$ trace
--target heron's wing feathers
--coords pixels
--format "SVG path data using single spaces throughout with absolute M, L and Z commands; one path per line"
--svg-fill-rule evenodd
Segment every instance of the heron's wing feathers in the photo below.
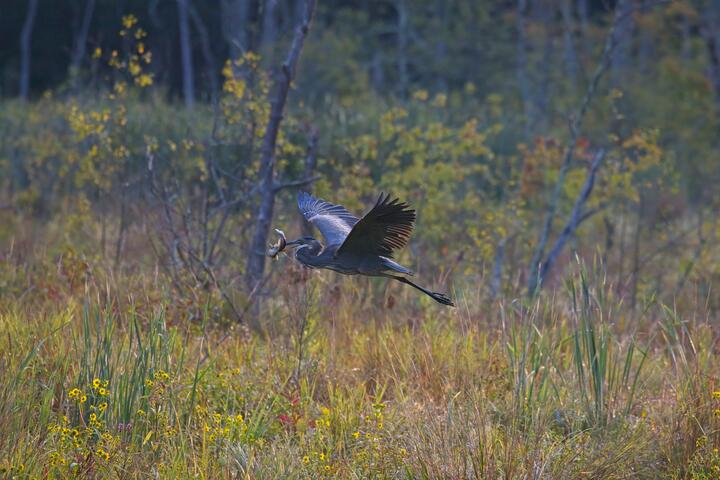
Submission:
M 391 200 L 389 195 L 381 194 L 374 207 L 361 219 L 354 226 L 337 253 L 370 253 L 388 257 L 392 257 L 393 250 L 403 248 L 407 243 L 412 232 L 417 213 L 408 204 L 396 199 Z
M 358 218 L 353 215 L 341 205 L 336 205 L 314 197 L 308 193 L 300 191 L 298 195 L 298 207 L 305 219 L 319 229 L 326 241 L 327 245 L 338 245 L 342 244 L 354 225 L 358 222 Z

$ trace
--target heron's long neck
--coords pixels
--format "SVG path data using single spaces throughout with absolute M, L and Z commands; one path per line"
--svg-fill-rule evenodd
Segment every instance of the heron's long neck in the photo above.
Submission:
M 320 256 L 321 249 L 319 245 L 307 245 L 309 246 L 304 246 L 297 249 L 295 255 L 297 260 L 306 265 L 312 267 L 323 267 L 322 262 Z

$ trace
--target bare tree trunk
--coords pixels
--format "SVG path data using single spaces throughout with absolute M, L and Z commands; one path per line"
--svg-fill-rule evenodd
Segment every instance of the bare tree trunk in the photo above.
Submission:
M 631 0 L 618 0 L 615 9 L 619 13 L 617 29 L 618 45 L 612 59 L 611 79 L 614 85 L 621 85 L 625 76 L 625 73 L 630 64 L 631 40 L 633 35 L 634 25 L 633 19 L 631 15 L 634 7 Z
M 530 85 L 528 75 L 528 71 L 526 23 L 527 0 L 517 0 L 516 19 L 517 38 L 516 53 L 516 70 L 518 85 L 520 91 L 524 114 L 525 134 L 525 138 L 529 139 L 531 135 L 531 127 L 534 123 L 533 104 L 530 89 Z
M 219 97 L 220 89 L 218 78 L 218 74 L 217 63 L 211 47 L 210 38 L 208 31 L 199 14 L 192 3 L 188 0 L 189 14 L 195 29 L 199 36 L 203 55 L 205 60 L 209 84 L 210 84 L 211 96 L 213 103 Z
M 584 207 L 591 194 L 594 187 L 597 172 L 605 156 L 605 152 L 601 150 L 594 157 L 582 189 L 574 204 L 570 217 L 557 240 L 555 242 L 546 259 L 542 264 L 539 274 L 538 283 L 538 288 L 541 288 L 548 274 L 551 270 L 567 241 L 572 237 L 583 220 L 589 217 L 584 213 Z
M 384 87 L 384 74 L 383 69 L 381 52 L 375 51 L 373 55 L 370 68 L 371 70 L 371 76 L 373 88 L 377 91 L 381 91 Z
M 709 67 L 708 71 L 715 96 L 716 112 L 720 117 L 720 32 L 717 31 L 720 24 L 720 1 L 710 2 L 708 9 L 705 13 L 705 18 L 701 30 L 708 53 Z
M 591 44 L 589 36 L 589 9 L 588 0 L 578 0 L 577 5 L 577 10 L 582 38 L 581 43 L 581 54 L 584 56 L 588 55 L 590 51 L 590 44 Z
M 408 75 L 408 62 L 407 57 L 408 35 L 408 14 L 407 5 L 405 0 L 398 0 L 395 4 L 398 16 L 397 35 L 397 48 L 398 54 L 397 58 L 399 81 L 399 95 L 404 98 L 407 94 L 408 84 L 409 80 Z
M 38 0 L 29 0 L 26 16 L 21 32 L 20 41 L 20 69 L 19 94 L 21 99 L 25 100 L 29 97 L 30 81 L 31 47 L 32 33 L 37 12 Z
M 177 0 L 181 52 L 183 79 L 183 91 L 185 104 L 188 109 L 192 109 L 194 105 L 194 75 L 192 59 L 192 50 L 191 46 L 190 35 L 188 6 L 189 0 Z
M 80 70 L 86 52 L 87 40 L 95 6 L 96 0 L 86 0 L 82 21 L 80 27 L 75 35 L 73 52 L 71 60 L 70 75 L 73 84 L 77 83 Z
M 267 52 L 271 52 L 276 41 L 278 28 L 277 23 L 277 6 L 278 0 L 264 0 L 263 4 L 262 37 L 260 48 Z
M 577 86 L 578 63 L 574 39 L 575 22 L 572 15 L 571 0 L 561 0 L 561 10 L 563 21 L 563 33 L 564 55 L 565 70 L 571 85 L 574 90 Z
M 536 6 L 539 11 L 536 15 L 542 20 L 544 37 L 543 54 L 542 60 L 538 67 L 540 75 L 535 90 L 533 102 L 535 106 L 536 118 L 534 119 L 537 125 L 531 125 L 531 129 L 535 131 L 538 126 L 541 131 L 548 131 L 551 97 L 554 92 L 550 89 L 554 86 L 552 81 L 553 61 L 555 57 L 553 23 L 555 12 L 554 3 L 544 4 L 540 2 L 536 2 Z
M 561 193 L 564 186 L 565 179 L 572 162 L 577 141 L 584 117 L 594 96 L 601 78 L 610 65 L 613 52 L 618 42 L 616 35 L 618 22 L 621 17 L 620 11 L 616 9 L 613 22 L 610 28 L 601 57 L 584 97 L 577 111 L 570 119 L 570 137 L 566 146 L 564 157 L 550 202 L 545 216 L 545 220 L 531 260 L 528 287 L 528 295 L 533 296 L 539 291 L 541 275 L 539 270 L 549 238 L 556 215 Z
M 242 57 L 250 48 L 249 27 L 251 0 L 221 0 L 222 29 L 223 35 L 229 47 L 229 55 L 231 60 L 236 60 Z
M 265 268 L 265 250 L 274 208 L 275 195 L 279 187 L 275 180 L 275 149 L 281 121 L 291 83 L 294 79 L 299 59 L 305 39 L 308 33 L 315 8 L 315 0 L 306 0 L 304 19 L 296 31 L 287 58 L 282 66 L 282 70 L 275 87 L 275 96 L 272 102 L 269 123 L 266 129 L 261 148 L 260 171 L 260 201 L 256 215 L 255 230 L 247 259 L 245 277 L 246 284 L 249 292 L 255 290 L 262 281 Z

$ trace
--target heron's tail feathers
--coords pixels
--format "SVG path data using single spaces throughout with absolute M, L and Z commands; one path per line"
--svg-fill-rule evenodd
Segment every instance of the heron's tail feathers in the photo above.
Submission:
M 455 305 L 451 299 L 446 295 L 438 292 L 434 292 L 426 289 L 418 285 L 403 277 L 392 277 L 403 283 L 405 283 L 419 290 L 432 298 L 439 303 L 445 305 L 454 307 Z
M 395 272 L 396 272 L 408 275 L 414 275 L 413 271 L 403 266 L 391 259 L 386 257 L 381 256 L 382 262 L 385 267 Z

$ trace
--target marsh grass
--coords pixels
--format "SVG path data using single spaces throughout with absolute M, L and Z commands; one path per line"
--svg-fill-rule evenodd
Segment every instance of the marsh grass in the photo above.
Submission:
M 688 312 L 690 322 L 677 310 L 654 303 L 638 313 L 622 305 L 600 273 L 579 264 L 563 290 L 533 299 L 493 303 L 483 312 L 470 309 L 442 310 L 401 297 L 392 308 L 369 307 L 351 282 L 334 289 L 331 276 L 307 276 L 300 271 L 269 300 L 263 333 L 213 324 L 209 302 L 202 319 L 190 321 L 168 302 L 151 302 L 157 293 L 119 277 L 112 287 L 99 288 L 91 282 L 51 299 L 39 292 L 4 295 L 0 307 L 0 467 L 7 478 L 401 478 L 717 478 L 720 403 L 715 354 L 716 333 L 703 311 Z

